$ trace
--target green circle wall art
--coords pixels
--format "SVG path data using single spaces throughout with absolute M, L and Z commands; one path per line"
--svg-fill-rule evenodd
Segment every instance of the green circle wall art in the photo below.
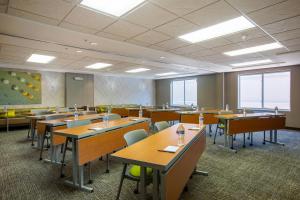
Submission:
M 39 73 L 30 72 L 14 71 L 0 70 L 0 105 L 13 105 L 36 104 L 41 104 L 41 74 Z

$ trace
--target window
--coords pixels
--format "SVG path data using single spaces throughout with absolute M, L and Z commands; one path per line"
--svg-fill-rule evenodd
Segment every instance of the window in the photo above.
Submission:
M 280 109 L 286 110 L 290 110 L 290 72 L 278 72 L 274 73 L 266 73 L 250 75 L 239 75 L 239 108 L 256 108 L 273 109 L 277 106 Z
M 187 80 L 180 80 L 172 81 L 171 86 L 171 101 L 172 105 L 189 105 L 194 104 L 192 105 L 197 105 L 197 80 L 195 79 L 191 79 Z

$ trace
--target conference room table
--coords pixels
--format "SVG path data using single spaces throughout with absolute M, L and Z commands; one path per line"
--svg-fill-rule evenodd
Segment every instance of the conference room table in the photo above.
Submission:
M 65 142 L 66 137 L 58 136 L 54 136 L 53 138 L 53 132 L 60 129 L 67 128 L 66 125 L 68 121 L 74 121 L 76 117 L 69 117 L 71 116 L 63 118 L 50 120 L 41 120 L 37 122 L 38 147 L 40 147 L 40 151 L 40 160 L 42 160 L 43 148 L 41 148 L 42 147 L 44 146 L 44 141 L 46 136 L 46 132 L 50 132 L 50 159 L 44 159 L 45 161 L 53 163 L 60 163 L 59 158 L 59 145 L 63 145 Z M 95 114 L 79 115 L 77 120 L 90 120 L 94 122 L 98 121 L 99 120 L 103 121 L 103 117 L 107 115 L 106 113 L 102 113 L 98 114 Z
M 277 130 L 285 128 L 286 115 L 281 113 L 277 114 L 269 112 L 262 112 L 258 113 L 235 114 L 216 115 L 215 117 L 224 121 L 225 122 L 224 135 L 224 147 L 229 147 L 233 149 L 232 139 L 233 135 L 241 133 L 249 133 L 264 131 L 264 142 L 268 142 L 276 144 L 280 144 L 277 138 Z M 270 140 L 265 140 L 265 131 L 270 131 Z M 273 134 L 273 129 L 274 131 L 274 137 Z
M 47 118 L 45 117 L 52 116 L 71 116 L 75 114 L 72 112 L 65 112 L 63 113 L 53 113 L 47 114 L 37 115 L 33 113 L 29 113 L 28 116 L 25 117 L 30 120 L 30 130 L 29 128 L 32 144 L 30 145 L 34 146 L 34 140 L 36 129 L 37 123 L 39 120 L 43 120 Z M 40 148 L 39 143 L 37 147 Z
M 145 111 L 151 120 L 152 124 L 156 123 L 154 122 L 167 121 L 178 121 L 180 120 L 180 116 L 179 113 L 176 112 L 182 109 L 178 108 L 173 108 L 157 109 L 149 108 L 151 109 L 146 109 L 146 111 Z
M 184 145 L 179 147 L 179 149 L 174 153 L 165 152 L 162 150 L 169 146 L 177 146 L 178 142 L 178 136 L 176 132 L 179 124 L 177 124 L 148 137 L 113 154 L 112 155 L 113 158 L 126 164 L 132 164 L 141 166 L 141 175 L 140 186 L 141 198 L 145 199 L 148 195 L 147 190 L 147 181 L 146 168 L 149 167 L 153 169 L 153 199 L 172 200 L 179 199 L 180 196 L 192 174 L 198 174 L 207 175 L 207 172 L 196 171 L 198 160 L 204 151 L 206 146 L 205 125 L 201 126 L 193 124 L 183 124 L 185 130 Z
M 110 121 L 104 122 L 95 123 L 87 125 L 76 127 L 64 129 L 57 130 L 52 133 L 56 135 L 65 137 L 72 142 L 72 181 L 66 180 L 65 183 L 75 188 L 86 191 L 92 192 L 93 188 L 84 185 L 84 172 L 83 168 L 85 164 L 125 147 L 126 143 L 123 135 L 130 131 L 139 129 L 143 129 L 147 132 L 149 132 L 149 119 L 145 118 L 128 117 Z

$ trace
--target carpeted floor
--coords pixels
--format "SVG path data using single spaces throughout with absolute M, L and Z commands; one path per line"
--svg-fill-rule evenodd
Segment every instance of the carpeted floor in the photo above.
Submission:
M 300 200 L 300 132 L 292 131 L 279 131 L 279 137 L 280 141 L 286 143 L 285 147 L 271 144 L 262 145 L 262 140 L 261 133 L 255 134 L 254 139 L 254 146 L 242 149 L 242 136 L 238 137 L 236 142 L 238 146 L 239 150 L 237 154 L 230 152 L 212 144 L 212 139 L 208 137 L 206 151 L 199 161 L 198 169 L 209 172 L 209 176 L 194 176 L 188 183 L 189 191 L 182 194 L 182 199 L 217 200 L 265 200 L 270 199 L 275 200 Z M 41 199 L 45 200 L 60 199 L 99 199 L 106 200 L 115 199 L 121 172 L 122 164 L 112 161 L 111 166 L 111 172 L 105 175 L 105 161 L 94 161 L 92 167 L 94 182 L 91 186 L 95 189 L 93 193 L 88 193 L 75 190 L 63 184 L 62 180 L 59 176 L 59 167 L 38 161 L 39 153 L 37 150 L 31 148 L 30 142 L 25 140 L 26 130 L 16 130 L 8 133 L 0 132 L 0 200 L 15 199 Z M 132 192 L 136 185 L 131 181 L 125 180 L 121 195 L 121 199 L 138 199 Z M 222 137 L 218 136 L 217 144 L 222 144 Z M 70 174 L 70 167 L 66 172 Z

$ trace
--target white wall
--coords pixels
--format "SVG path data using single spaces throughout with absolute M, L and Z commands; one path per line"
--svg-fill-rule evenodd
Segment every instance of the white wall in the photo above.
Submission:
M 133 104 L 154 105 L 155 103 L 155 81 L 151 80 L 119 77 L 98 75 L 94 75 L 94 105 L 105 104 Z

